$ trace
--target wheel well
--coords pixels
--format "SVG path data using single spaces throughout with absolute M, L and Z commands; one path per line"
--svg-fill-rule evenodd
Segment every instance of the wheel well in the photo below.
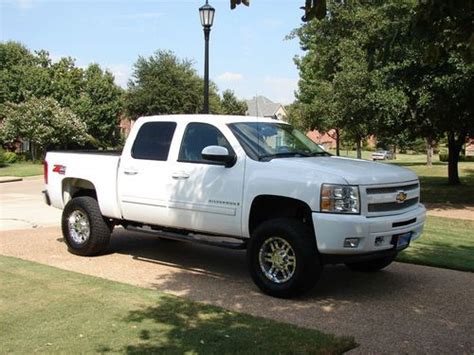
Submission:
M 72 178 L 67 178 L 62 181 L 63 201 L 65 206 L 71 199 L 76 197 L 87 196 L 91 197 L 97 200 L 97 195 L 95 187 L 90 181 L 84 179 Z
M 259 224 L 265 221 L 271 219 L 285 217 L 298 219 L 310 227 L 314 233 L 314 229 L 312 221 L 312 212 L 310 207 L 303 201 L 287 197 L 268 195 L 257 196 L 253 201 L 250 212 L 249 225 L 249 231 L 251 235 L 253 231 Z

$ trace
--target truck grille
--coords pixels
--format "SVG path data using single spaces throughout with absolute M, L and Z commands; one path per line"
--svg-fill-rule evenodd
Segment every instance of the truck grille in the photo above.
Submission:
M 414 208 L 418 205 L 420 196 L 420 187 L 418 182 L 411 181 L 406 183 L 394 184 L 383 186 L 368 186 L 365 188 L 366 212 L 369 217 L 374 216 L 379 216 L 402 213 Z
M 374 194 L 395 193 L 401 190 L 405 191 L 406 192 L 411 190 L 415 190 L 419 188 L 419 184 L 417 184 L 419 183 L 401 186 L 382 187 L 372 188 L 367 188 L 366 190 L 368 195 Z
M 402 210 L 408 208 L 417 204 L 418 202 L 418 197 L 408 200 L 407 199 L 404 203 L 392 202 L 373 204 L 369 204 L 368 207 L 368 212 L 388 212 Z

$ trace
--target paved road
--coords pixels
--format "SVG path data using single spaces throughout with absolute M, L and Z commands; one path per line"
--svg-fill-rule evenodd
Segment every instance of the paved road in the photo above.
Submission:
M 362 346 L 352 351 L 356 353 L 474 353 L 474 274 L 406 264 L 395 263 L 382 272 L 368 275 L 351 272 L 343 267 L 328 267 L 317 287 L 305 297 L 294 300 L 279 300 L 262 295 L 251 282 L 245 267 L 245 252 L 227 250 L 192 244 L 161 240 L 146 234 L 125 231 L 119 227 L 114 233 L 109 254 L 93 258 L 83 258 L 71 255 L 67 252 L 58 227 L 59 211 L 44 206 L 35 191 L 41 184 L 37 181 L 0 190 L 2 216 L 21 216 L 40 225 L 55 223 L 57 227 L 31 228 L 24 230 L 5 230 L 0 233 L 0 254 L 13 256 L 55 266 L 60 268 L 165 291 L 199 301 L 217 305 L 233 310 L 313 328 L 340 335 L 353 335 Z M 15 213 L 9 210 L 10 206 L 15 206 Z
M 28 178 L 22 181 L 18 182 L 0 183 L 0 230 L 8 230 L 34 228 L 48 226 L 56 226 L 60 220 L 61 211 L 47 206 L 44 202 L 41 192 L 44 188 L 43 178 L 41 177 Z

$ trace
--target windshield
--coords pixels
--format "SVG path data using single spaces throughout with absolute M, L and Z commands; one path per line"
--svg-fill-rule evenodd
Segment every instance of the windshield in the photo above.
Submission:
M 305 135 L 288 124 L 275 122 L 245 122 L 241 123 L 235 123 L 228 125 L 248 155 L 255 160 L 270 160 L 274 158 L 289 157 L 329 156 L 330 154 L 325 151 Z

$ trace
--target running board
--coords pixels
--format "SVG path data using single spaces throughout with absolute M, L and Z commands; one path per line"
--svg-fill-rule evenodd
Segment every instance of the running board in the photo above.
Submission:
M 229 249 L 246 249 L 247 245 L 247 241 L 228 237 L 208 236 L 201 234 L 192 234 L 194 233 L 184 234 L 176 233 L 165 231 L 157 230 L 147 227 L 142 227 L 130 226 L 125 229 L 132 231 L 143 232 L 154 235 L 158 237 L 172 240 L 190 242 Z M 214 239 L 222 239 L 218 241 L 210 240 L 211 238 Z M 238 242 L 232 242 L 227 240 L 238 240 Z

